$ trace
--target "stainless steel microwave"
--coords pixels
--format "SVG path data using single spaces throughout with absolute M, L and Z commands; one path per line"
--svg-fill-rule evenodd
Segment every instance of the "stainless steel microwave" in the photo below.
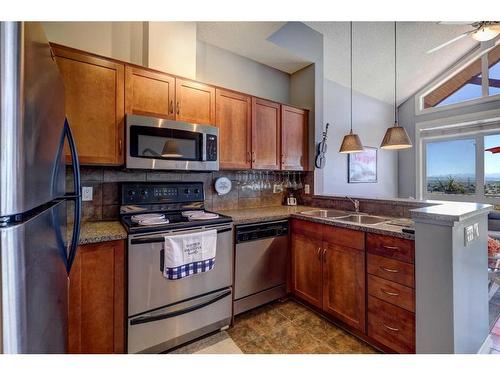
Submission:
M 135 169 L 204 171 L 212 171 L 219 170 L 218 143 L 218 128 L 210 126 L 169 120 L 165 119 L 136 115 L 126 115 L 126 168 Z

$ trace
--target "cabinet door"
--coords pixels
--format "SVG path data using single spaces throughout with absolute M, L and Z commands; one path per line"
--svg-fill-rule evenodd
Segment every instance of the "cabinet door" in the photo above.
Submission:
M 125 69 L 125 112 L 131 114 L 148 115 L 175 120 L 174 106 L 175 100 L 175 77 L 162 73 L 154 72 L 134 67 L 127 66 Z
M 323 294 L 323 307 L 324 311 L 343 321 L 350 326 L 362 332 L 365 332 L 365 260 L 364 251 L 334 244 L 324 241 L 323 268 L 323 279 L 324 283 Z
M 263 169 L 276 170 L 280 169 L 280 108 L 280 104 L 262 99 L 252 98 L 252 169 Z
M 299 234 L 292 234 L 292 289 L 295 294 L 306 301 L 319 308 L 322 308 L 322 275 L 321 252 L 321 242 Z
M 69 353 L 125 353 L 125 345 L 125 275 L 124 241 L 120 240 L 80 246 L 69 277 L 68 330 L 68 347 Z
M 281 115 L 282 119 L 281 126 L 281 170 L 296 170 L 300 171 L 307 170 L 308 162 L 308 125 L 308 111 L 284 105 L 282 105 Z
M 200 124 L 215 125 L 215 88 L 201 83 L 177 78 L 176 81 L 176 120 Z
M 80 163 L 87 164 L 120 165 L 124 163 L 123 152 L 124 124 L 124 65 L 107 59 L 96 57 L 87 53 L 57 46 L 53 48 L 60 71 L 63 78 L 65 89 L 65 108 L 67 117 L 74 135 L 79 156 Z M 66 161 L 70 162 L 69 152 L 66 152 Z
M 220 165 L 221 169 L 249 169 L 251 165 L 251 98 L 246 95 L 220 89 L 216 89 L 216 124 L 219 129 L 220 159 Z

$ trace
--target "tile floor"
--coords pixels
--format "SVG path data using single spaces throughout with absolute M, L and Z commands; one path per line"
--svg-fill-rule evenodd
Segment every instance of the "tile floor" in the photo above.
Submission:
M 227 331 L 218 333 L 178 349 L 171 353 L 185 354 L 189 353 L 248 354 L 342 354 L 366 354 L 377 353 L 377 351 L 365 343 L 335 326 L 300 304 L 291 300 L 281 302 L 275 302 L 242 314 L 236 317 L 234 326 Z

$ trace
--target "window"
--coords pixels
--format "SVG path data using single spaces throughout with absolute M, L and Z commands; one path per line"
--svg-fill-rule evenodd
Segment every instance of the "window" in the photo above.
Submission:
M 500 134 L 484 136 L 484 144 L 485 148 L 484 155 L 484 187 L 485 195 L 500 197 Z
M 500 44 L 487 53 L 482 55 L 443 83 L 429 92 L 425 93 L 422 98 L 422 108 L 442 107 L 467 101 L 473 99 L 500 94 Z M 483 67 L 483 62 L 487 63 L 488 71 Z M 489 79 L 483 80 L 483 75 Z
M 473 137 L 472 139 L 463 139 L 444 141 L 437 141 L 426 143 L 426 189 L 428 193 L 435 194 L 454 194 L 469 195 L 476 193 L 476 141 Z

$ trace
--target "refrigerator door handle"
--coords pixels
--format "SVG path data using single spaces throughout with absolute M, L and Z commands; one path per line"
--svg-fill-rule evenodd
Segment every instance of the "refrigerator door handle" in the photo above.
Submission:
M 75 258 L 79 242 L 81 219 L 81 209 L 82 204 L 80 186 L 80 168 L 77 151 L 72 132 L 67 119 L 65 119 L 64 130 L 65 137 L 67 138 L 70 150 L 73 169 L 73 193 L 69 193 L 65 195 L 65 199 L 74 200 L 75 204 L 74 213 L 74 224 L 69 253 L 66 264 L 68 275 L 70 271 Z

